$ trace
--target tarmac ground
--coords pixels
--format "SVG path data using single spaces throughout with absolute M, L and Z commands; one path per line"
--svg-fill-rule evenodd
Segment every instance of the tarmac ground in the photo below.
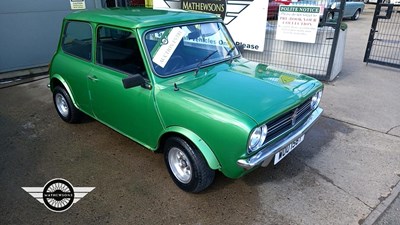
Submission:
M 334 81 L 325 83 L 325 90 L 321 105 L 324 109 L 324 115 L 307 134 L 305 140 L 278 165 L 261 168 L 242 178 L 233 180 L 218 173 L 212 186 L 202 193 L 190 194 L 179 190 L 169 177 L 161 154 L 155 154 L 98 122 L 88 118 L 83 123 L 71 125 L 63 122 L 56 113 L 46 77 L 15 85 L 0 86 L 0 175 L 0 224 L 292 224 L 378 224 L 399 224 L 400 156 L 400 70 L 362 62 L 372 19 L 374 5 L 368 5 L 358 21 L 346 21 L 348 29 L 344 63 L 342 72 Z M 60 213 L 52 212 L 22 189 L 22 187 L 42 187 L 52 178 L 65 178 L 75 187 L 96 187 L 67 211 Z

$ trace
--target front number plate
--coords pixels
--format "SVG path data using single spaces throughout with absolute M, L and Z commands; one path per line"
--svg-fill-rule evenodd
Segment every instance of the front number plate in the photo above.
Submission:
M 301 143 L 304 139 L 304 135 L 303 135 L 288 145 L 283 149 L 277 153 L 275 154 L 274 161 L 274 165 L 275 165 L 279 162 L 286 156 Z

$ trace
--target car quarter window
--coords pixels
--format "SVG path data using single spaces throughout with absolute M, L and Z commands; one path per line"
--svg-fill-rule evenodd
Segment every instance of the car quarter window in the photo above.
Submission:
M 62 47 L 63 51 L 70 54 L 86 60 L 91 60 L 92 42 L 92 31 L 90 23 L 74 21 L 70 21 L 66 23 L 66 24 L 62 40 Z
M 106 66 L 110 68 L 125 72 L 131 74 L 144 74 L 144 64 L 139 49 L 136 38 L 132 32 L 120 29 L 102 26 L 97 29 L 97 36 L 96 59 L 96 63 Z

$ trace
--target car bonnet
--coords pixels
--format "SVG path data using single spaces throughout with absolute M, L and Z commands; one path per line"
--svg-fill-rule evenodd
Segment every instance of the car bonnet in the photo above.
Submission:
M 192 80 L 179 84 L 179 88 L 193 93 L 239 111 L 247 115 L 260 124 L 277 115 L 293 108 L 302 102 L 313 93 L 322 85 L 319 81 L 304 75 L 287 71 L 248 61 L 238 60 L 239 62 L 234 63 L 227 69 L 220 70 L 215 67 L 209 71 L 204 75 Z

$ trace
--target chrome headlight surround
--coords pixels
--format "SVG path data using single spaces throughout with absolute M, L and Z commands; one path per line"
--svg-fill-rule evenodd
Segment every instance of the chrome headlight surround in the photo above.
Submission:
M 250 153 L 256 150 L 257 150 L 263 145 L 267 135 L 268 131 L 267 125 L 265 124 L 261 126 L 260 126 L 253 130 L 248 141 L 248 153 Z
M 314 110 L 318 107 L 321 100 L 322 94 L 322 90 L 321 90 L 316 93 L 314 95 L 311 100 L 311 101 L 310 105 L 312 110 Z

